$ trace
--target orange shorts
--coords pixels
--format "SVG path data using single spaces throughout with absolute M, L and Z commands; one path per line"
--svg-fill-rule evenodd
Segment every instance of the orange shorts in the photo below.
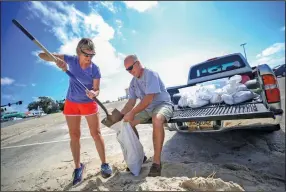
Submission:
M 69 116 L 85 116 L 95 114 L 98 112 L 98 106 L 96 102 L 82 103 L 73 102 L 68 100 L 65 100 L 64 109 L 63 114 Z

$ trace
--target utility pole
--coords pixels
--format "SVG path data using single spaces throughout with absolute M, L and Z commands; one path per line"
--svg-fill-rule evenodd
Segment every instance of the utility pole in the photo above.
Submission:
M 242 43 L 244 44 L 239 45 L 243 47 L 246 60 L 247 60 L 245 49 L 245 47 L 244 46 L 248 43 Z

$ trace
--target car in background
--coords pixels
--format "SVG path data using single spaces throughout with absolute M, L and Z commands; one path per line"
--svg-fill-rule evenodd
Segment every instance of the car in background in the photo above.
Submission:
M 11 120 L 17 120 L 14 118 L 22 118 L 20 119 L 25 118 L 28 116 L 24 113 L 19 112 L 15 111 L 12 111 L 14 112 L 8 112 L 4 113 L 1 117 L 1 122 L 3 122 Z
M 286 69 L 285 64 L 281 64 L 283 65 L 279 65 L 273 68 L 273 71 L 277 77 L 280 76 L 285 77 Z

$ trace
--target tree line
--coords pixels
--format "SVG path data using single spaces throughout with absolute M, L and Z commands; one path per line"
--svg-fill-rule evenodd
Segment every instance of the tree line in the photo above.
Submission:
M 40 108 L 45 112 L 43 113 L 49 114 L 61 111 L 63 111 L 64 107 L 64 105 L 65 99 L 61 100 L 54 100 L 49 97 L 43 96 L 37 98 L 39 99 L 30 103 L 29 103 L 27 107 L 29 111 L 34 110 L 38 110 L 38 108 Z

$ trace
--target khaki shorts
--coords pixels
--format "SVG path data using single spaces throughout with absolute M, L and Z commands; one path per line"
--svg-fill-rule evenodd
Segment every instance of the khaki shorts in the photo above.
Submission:
M 145 110 L 137 114 L 134 119 L 140 121 L 140 123 L 144 123 L 149 121 L 155 113 L 156 114 L 160 114 L 164 116 L 167 121 L 169 121 L 172 116 L 173 116 L 173 112 L 174 110 L 172 105 L 168 104 L 162 104 L 154 108 L 152 112 L 149 112 Z

